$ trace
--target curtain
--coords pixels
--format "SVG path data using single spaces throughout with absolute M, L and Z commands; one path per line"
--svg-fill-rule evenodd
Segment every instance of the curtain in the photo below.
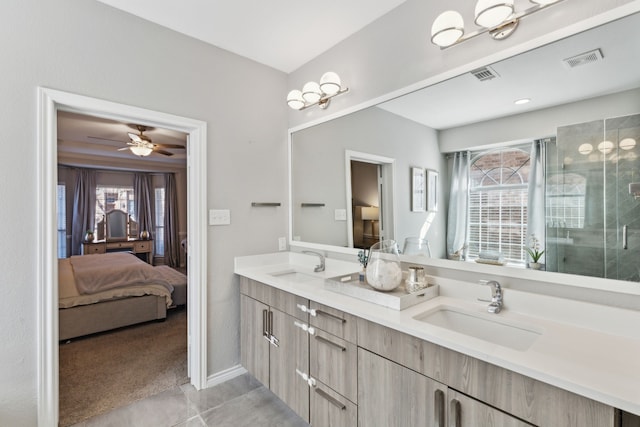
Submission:
M 177 193 L 175 175 L 174 173 L 165 174 L 165 212 L 164 216 L 165 262 L 172 267 L 179 267 L 180 261 L 180 246 L 179 237 Z
M 469 156 L 468 152 L 459 152 L 453 154 L 453 160 L 447 224 L 447 253 L 449 258 L 455 258 L 455 255 L 462 256 L 467 244 L 468 217 L 467 213 L 468 209 L 469 171 Z
M 72 222 L 72 242 L 71 255 L 82 255 L 82 244 L 85 233 L 89 230 L 93 231 L 95 222 L 96 186 L 95 171 L 88 169 L 78 169 L 76 175 Z
M 531 247 L 533 235 L 539 241 L 541 246 L 540 250 L 545 250 L 546 235 L 545 212 L 545 165 L 546 147 L 544 141 L 534 141 L 531 148 L 530 161 L 531 166 L 528 187 L 527 220 L 527 240 L 524 245 Z
M 154 238 L 154 234 L 152 204 L 151 190 L 152 188 L 152 178 L 150 174 L 146 173 L 134 173 L 134 185 L 135 211 L 137 219 L 139 232 L 145 231 L 145 230 L 149 232 L 150 238 Z M 153 245 L 152 246 L 151 258 L 154 254 Z

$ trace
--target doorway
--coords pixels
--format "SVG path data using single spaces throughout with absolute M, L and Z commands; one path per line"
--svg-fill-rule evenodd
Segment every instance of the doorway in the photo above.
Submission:
M 201 121 L 45 88 L 38 88 L 38 143 L 37 147 L 38 229 L 37 255 L 38 317 L 38 426 L 57 426 L 59 417 L 58 406 L 59 373 L 58 368 L 58 292 L 56 203 L 57 185 L 57 135 L 56 120 L 58 111 L 66 111 L 120 121 L 136 123 L 179 131 L 187 134 L 187 204 L 188 220 L 187 241 L 188 289 L 187 304 L 190 308 L 188 315 L 188 367 L 191 384 L 197 389 L 205 388 L 207 380 L 206 358 L 206 285 L 207 281 L 206 254 L 206 123 Z

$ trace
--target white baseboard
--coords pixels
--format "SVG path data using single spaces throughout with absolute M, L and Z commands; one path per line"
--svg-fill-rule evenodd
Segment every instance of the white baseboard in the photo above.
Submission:
M 227 381 L 238 376 L 245 374 L 248 371 L 240 365 L 235 366 L 230 368 L 216 373 L 208 377 L 207 380 L 206 387 L 209 388 L 217 385 Z

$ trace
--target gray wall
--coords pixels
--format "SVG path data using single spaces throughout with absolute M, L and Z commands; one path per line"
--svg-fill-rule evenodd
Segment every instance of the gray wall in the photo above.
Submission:
M 230 53 L 160 27 L 94 1 L 70 0 L 5 0 L 0 15 L 0 50 L 3 54 L 0 84 L 0 144 L 2 151 L 0 158 L 0 230 L 4 240 L 0 248 L 0 280 L 3 292 L 0 337 L 0 424 L 10 426 L 36 426 L 37 402 L 36 267 L 34 263 L 36 248 L 36 145 L 37 85 L 206 121 L 208 128 L 208 207 L 232 209 L 232 225 L 208 228 L 208 374 L 212 375 L 239 363 L 239 303 L 237 278 L 233 274 L 233 256 L 277 251 L 277 237 L 286 235 L 286 209 L 280 208 L 272 211 L 252 210 L 249 203 L 254 200 L 287 200 L 287 124 L 286 105 L 282 100 L 287 91 L 285 74 Z

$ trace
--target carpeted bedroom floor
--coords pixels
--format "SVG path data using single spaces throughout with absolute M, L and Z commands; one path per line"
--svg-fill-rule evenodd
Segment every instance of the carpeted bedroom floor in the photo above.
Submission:
M 60 372 L 60 427 L 70 426 L 88 418 L 188 382 L 187 371 L 187 323 L 186 308 L 170 309 L 165 322 L 152 322 L 75 340 L 60 344 L 59 362 Z

